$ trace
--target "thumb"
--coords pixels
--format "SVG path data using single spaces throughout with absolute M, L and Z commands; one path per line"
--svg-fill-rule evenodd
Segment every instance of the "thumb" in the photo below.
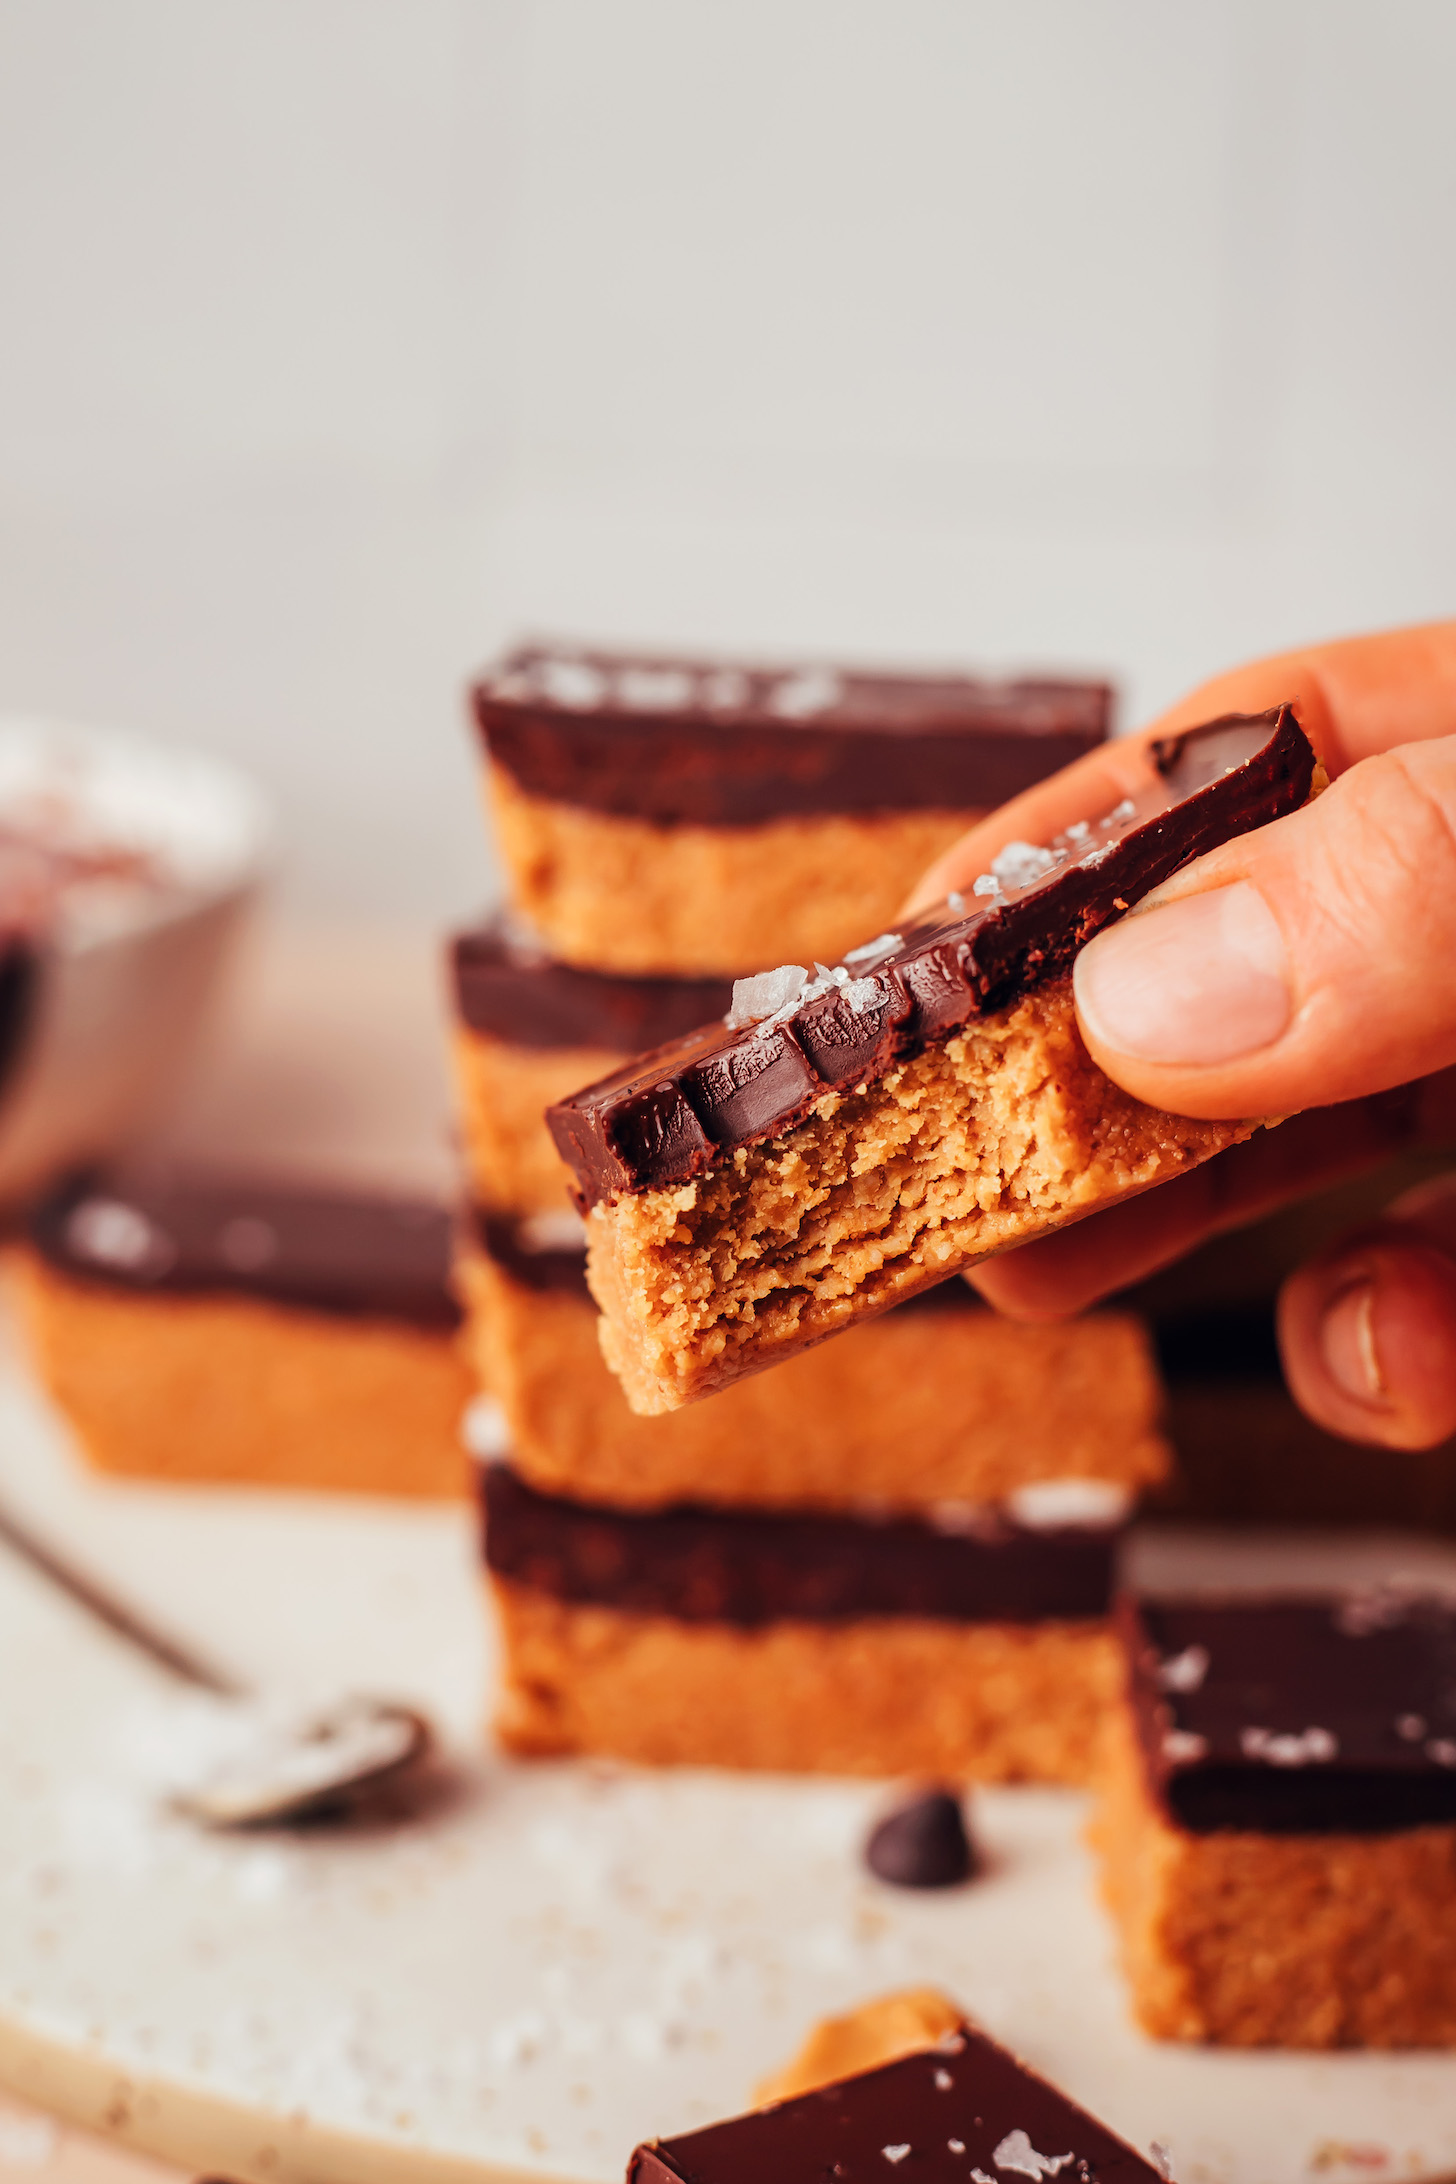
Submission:
M 1304 809 L 1197 861 L 1083 950 L 1075 965 L 1075 991 L 1083 1036 L 1097 1064 L 1137 1099 L 1181 1115 L 1208 1119 L 1281 1114 L 1379 1093 L 1456 1061 L 1456 736 L 1364 759 Z

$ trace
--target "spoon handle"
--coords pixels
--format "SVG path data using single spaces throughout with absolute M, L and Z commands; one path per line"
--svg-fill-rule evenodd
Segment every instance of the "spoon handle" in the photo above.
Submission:
M 0 1503 L 0 1540 L 107 1628 L 176 1677 L 189 1684 L 226 1697 L 244 1697 L 247 1687 L 155 1628 L 90 1576 L 68 1561 Z

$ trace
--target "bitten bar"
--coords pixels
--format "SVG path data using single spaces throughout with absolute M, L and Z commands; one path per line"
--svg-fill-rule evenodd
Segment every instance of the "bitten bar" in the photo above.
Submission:
M 1012 842 L 949 912 L 903 933 L 886 933 L 813 976 L 795 964 L 738 984 L 729 1017 L 554 1106 L 547 1117 L 589 1219 L 589 1281 L 604 1314 L 603 1349 L 637 1411 L 673 1410 L 893 1305 L 987 1256 L 1182 1173 L 1251 1134 L 1260 1121 L 1204 1122 L 1168 1115 L 1124 1095 L 1089 1059 L 1077 1029 L 1069 972 L 1077 950 L 1098 930 L 1200 853 L 1301 806 L 1314 786 L 1316 756 L 1288 706 L 1257 716 L 1233 716 L 1153 746 L 1154 781 L 1099 822 L 1081 824 L 1045 847 Z
M 745 973 L 775 952 L 831 959 L 889 918 L 920 872 L 977 817 L 1096 745 L 1108 734 L 1112 693 L 1101 683 L 862 673 L 812 666 L 772 667 L 528 645 L 475 686 L 474 711 L 489 753 L 494 814 L 516 904 L 559 959 L 601 971 L 683 977 Z

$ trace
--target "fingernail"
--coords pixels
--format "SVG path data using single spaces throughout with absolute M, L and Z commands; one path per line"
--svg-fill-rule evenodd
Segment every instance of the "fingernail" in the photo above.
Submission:
M 1257 889 L 1240 881 L 1133 915 L 1096 937 L 1080 954 L 1073 970 L 1076 1001 L 1087 1032 L 1098 1044 L 1131 1057 L 1177 1066 L 1210 1066 L 1230 1061 L 1268 1046 L 1284 1032 L 1291 1014 L 1287 957 L 1279 927 Z
M 1374 1315 L 1375 1290 L 1373 1280 L 1363 1274 L 1338 1291 L 1326 1308 L 1321 1327 L 1321 1345 L 1326 1369 L 1335 1385 L 1352 1400 L 1367 1405 L 1385 1404 L 1387 1390 L 1375 1342 Z

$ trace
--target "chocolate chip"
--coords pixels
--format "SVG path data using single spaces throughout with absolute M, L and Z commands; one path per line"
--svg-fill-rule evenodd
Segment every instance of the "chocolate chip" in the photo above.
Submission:
M 979 1863 L 966 1830 L 960 1799 L 946 1791 L 936 1789 L 886 1815 L 874 1828 L 866 1845 L 865 1860 L 871 1872 L 890 1885 L 914 1888 L 935 1888 L 955 1885 L 973 1877 Z

